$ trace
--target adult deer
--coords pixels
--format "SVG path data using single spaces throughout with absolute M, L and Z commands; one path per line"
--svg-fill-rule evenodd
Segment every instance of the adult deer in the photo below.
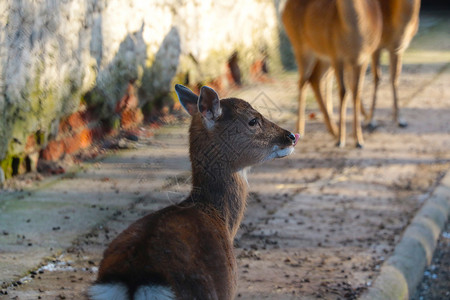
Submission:
M 304 134 L 305 118 L 305 86 L 309 81 L 313 89 L 320 108 L 324 115 L 326 124 L 330 132 L 336 133 L 335 125 L 331 121 L 322 97 L 320 89 L 320 81 L 329 64 L 333 67 L 337 81 L 340 100 L 339 140 L 338 146 L 344 147 L 346 134 L 345 127 L 347 102 L 346 101 L 346 88 L 344 78 L 344 70 L 350 70 L 351 85 L 350 87 L 353 95 L 354 111 L 353 125 L 357 148 L 363 146 L 363 138 L 360 119 L 361 104 L 360 91 L 364 78 L 368 60 L 379 44 L 382 28 L 382 22 L 379 4 L 374 0 L 288 0 L 282 14 L 282 18 L 286 32 L 293 47 L 299 71 L 299 103 L 297 128 L 301 136 Z
M 378 0 L 380 5 L 383 18 L 383 29 L 380 44 L 372 56 L 372 71 L 374 79 L 374 90 L 372 104 L 368 118 L 370 127 L 374 128 L 376 125 L 373 119 L 376 104 L 377 92 L 381 74 L 380 63 L 380 54 L 383 49 L 388 50 L 390 59 L 390 78 L 392 89 L 394 104 L 393 116 L 395 121 L 401 127 L 407 127 L 407 122 L 401 116 L 399 111 L 397 90 L 398 86 L 398 78 L 401 73 L 403 53 L 409 45 L 417 31 L 419 23 L 419 13 L 421 0 Z
M 246 205 L 247 187 L 245 168 L 273 159 L 290 155 L 293 151 L 299 137 L 269 121 L 243 100 L 231 98 L 221 100 L 213 89 L 202 86 L 199 97 L 182 85 L 176 85 L 175 89 L 182 105 L 192 117 L 189 139 L 192 168 L 193 187 L 189 196 L 182 202 L 152 213 L 137 221 L 119 235 L 108 247 L 101 262 L 97 281 L 89 290 L 90 299 L 234 299 L 236 287 L 236 263 L 233 251 L 233 240 L 240 225 Z

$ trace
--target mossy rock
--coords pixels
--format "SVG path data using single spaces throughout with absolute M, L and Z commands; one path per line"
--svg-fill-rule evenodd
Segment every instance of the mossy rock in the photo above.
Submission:
M 3 170 L 6 179 L 7 179 L 11 178 L 13 173 L 12 170 L 12 156 L 8 156 L 0 162 L 0 166 Z
M 18 156 L 8 155 L 5 159 L 0 162 L 0 166 L 3 170 L 6 179 L 8 179 L 15 175 L 22 174 L 26 172 L 25 159 L 25 155 Z

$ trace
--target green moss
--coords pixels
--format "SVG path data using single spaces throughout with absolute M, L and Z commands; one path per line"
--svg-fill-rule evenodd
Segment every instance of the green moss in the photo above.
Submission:
M 35 137 L 36 143 L 38 146 L 46 145 L 48 141 L 47 140 L 47 136 L 45 132 L 40 130 L 39 130 L 35 133 Z
M 47 142 L 47 137 L 54 123 L 64 116 L 76 111 L 82 98 L 81 86 L 83 78 L 78 72 L 67 72 L 63 80 L 56 78 L 52 82 L 52 78 L 44 77 L 47 66 L 57 64 L 57 60 L 59 56 L 57 46 L 54 50 L 56 54 L 48 53 L 43 55 L 41 60 L 37 60 L 32 68 L 33 72 L 28 77 L 18 99 L 11 99 L 9 107 L 6 107 L 7 113 L 3 127 L 8 128 L 2 135 L 8 146 L 5 152 L 9 153 L 9 155 L 19 155 L 24 152 L 29 135 L 38 132 L 36 136 L 36 140 L 38 144 L 44 146 Z M 7 94 L 6 97 L 18 97 Z M 0 157 L 5 154 L 1 152 Z
M 6 179 L 11 178 L 12 176 L 24 173 L 26 171 L 25 160 L 25 155 L 13 155 L 7 154 L 6 158 L 1 161 L 0 163 L 0 167 L 3 169 L 5 176 Z
M 211 81 L 224 74 L 226 65 L 233 52 L 237 51 L 238 55 L 238 64 L 240 68 L 242 83 L 250 82 L 250 69 L 253 63 L 266 57 L 270 72 L 277 72 L 282 70 L 281 60 L 279 50 L 279 41 L 278 32 L 274 31 L 272 40 L 270 44 L 266 43 L 259 43 L 249 47 L 242 44 L 235 45 L 234 50 L 217 50 L 210 53 L 207 58 L 201 61 L 196 61 L 192 56 L 184 56 L 180 57 L 180 64 L 177 75 L 174 79 L 174 83 L 185 83 L 187 77 L 188 77 L 190 85 L 194 85 L 198 83 L 207 82 Z
M 125 93 L 129 82 L 133 79 L 143 112 L 147 115 L 157 109 L 172 105 L 175 97 L 173 83 L 180 83 L 185 84 L 188 78 L 190 85 L 214 80 L 225 73 L 228 60 L 234 51 L 238 51 L 242 79 L 243 83 L 248 82 L 250 67 L 255 61 L 267 55 L 270 72 L 275 70 L 280 63 L 278 46 L 279 38 L 274 31 L 274 37 L 272 41 L 258 44 L 252 46 L 236 45 L 231 50 L 217 50 L 210 53 L 207 58 L 200 61 L 189 55 L 181 55 L 177 66 L 168 66 L 166 62 L 156 58 L 157 54 L 148 52 L 146 60 L 126 56 L 127 51 L 126 42 L 121 46 L 114 59 L 105 70 L 98 74 L 95 58 L 88 62 L 89 66 L 86 73 L 69 71 L 62 80 L 56 77 L 54 82 L 47 78 L 46 67 L 57 65 L 60 57 L 58 44 L 51 45 L 32 69 L 34 73 L 30 75 L 20 95 L 21 99 L 11 99 L 9 106 L 3 109 L 8 112 L 1 124 L 0 137 L 5 141 L 0 156 L 4 158 L 1 165 L 6 174 L 12 174 L 12 157 L 19 157 L 24 150 L 28 136 L 34 132 L 37 144 L 44 146 L 47 142 L 47 137 L 54 122 L 76 110 L 81 103 L 98 109 L 98 117 L 103 120 L 107 120 L 109 127 L 113 129 L 119 128 L 120 122 L 114 111 L 115 105 Z M 259 36 L 256 30 L 254 36 Z
M 80 105 L 87 105 L 87 103 L 85 97 L 86 94 L 81 94 L 80 99 Z
M 84 95 L 84 100 L 86 104 L 90 107 L 98 106 L 98 105 L 102 103 L 104 98 L 101 94 L 98 89 L 94 88 L 94 89 L 88 92 Z
M 120 118 L 116 117 L 113 117 L 109 119 L 111 120 L 110 125 L 112 127 L 109 127 L 113 130 L 116 130 L 120 128 L 121 124 Z
M 178 66 L 171 66 L 168 68 L 167 64 L 163 61 L 157 60 L 155 56 L 148 55 L 149 57 L 146 62 L 145 67 L 138 74 L 143 76 L 136 81 L 137 93 L 144 115 L 148 115 L 157 110 L 165 106 L 173 106 L 173 100 L 170 94 L 173 88 L 174 79 L 177 73 L 176 71 L 181 68 Z
M 0 163 L 0 167 L 3 169 L 5 176 L 6 179 L 11 178 L 13 173 L 12 170 L 12 164 L 13 156 L 9 155 L 7 155 Z
M 172 95 L 171 97 L 171 93 L 170 92 L 155 100 L 157 108 L 169 107 L 173 106 L 174 101 Z
M 284 65 L 282 61 L 282 55 L 280 50 L 282 41 L 281 40 L 280 33 L 281 29 L 278 30 L 273 32 L 272 40 L 271 44 L 267 46 L 267 50 L 268 64 L 269 72 L 274 73 L 280 73 L 284 71 Z
M 147 116 L 154 112 L 154 101 L 150 101 L 146 103 L 142 108 L 142 113 L 146 116 Z
M 197 83 L 210 81 L 216 78 L 224 73 L 226 64 L 229 58 L 233 52 L 224 50 L 221 51 L 217 50 L 210 53 L 207 58 L 201 61 L 197 61 L 191 56 L 181 56 L 178 70 L 183 74 L 186 74 L 188 77 L 189 82 L 191 85 Z
M 181 84 L 185 85 L 188 83 L 186 82 L 189 78 L 189 72 L 185 70 L 183 72 L 181 71 L 177 72 L 172 81 L 172 85 L 177 84 Z
M 126 92 L 129 82 L 133 80 L 136 87 L 142 85 L 144 74 L 145 72 L 144 67 L 135 61 L 130 62 L 126 58 L 122 50 L 119 50 L 114 59 L 108 67 L 100 73 L 95 82 L 95 86 L 83 96 L 85 103 L 90 107 L 98 107 L 99 119 L 108 119 L 114 112 L 115 105 Z
M 102 120 L 104 126 L 109 130 L 115 130 L 119 129 L 121 125 L 121 121 L 119 117 L 116 115 L 111 115 L 113 116 L 109 116 L 109 117 Z

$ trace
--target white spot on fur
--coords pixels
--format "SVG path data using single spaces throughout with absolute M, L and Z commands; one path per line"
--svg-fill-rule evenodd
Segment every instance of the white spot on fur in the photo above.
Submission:
M 137 290 L 134 296 L 134 300 L 170 300 L 175 299 L 175 295 L 169 287 L 161 286 L 142 286 L 137 289 Z
M 211 119 L 207 118 L 209 117 L 205 117 L 203 118 L 204 124 L 207 130 L 211 130 L 214 126 L 215 125 L 215 121 Z M 212 113 L 208 112 L 207 115 L 210 114 L 212 115 Z
M 127 287 L 122 284 L 97 284 L 90 287 L 88 292 L 90 300 L 129 300 L 128 291 Z
M 282 149 L 280 149 L 278 145 L 275 145 L 272 150 L 272 153 L 265 159 L 268 160 L 284 157 L 289 155 L 293 153 L 294 151 L 294 147 L 289 147 Z
M 249 185 L 248 180 L 248 173 L 250 169 L 250 167 L 247 167 L 239 171 L 239 173 L 242 178 L 247 183 L 245 184 Z
M 221 116 L 222 112 L 222 110 L 220 106 L 214 114 L 211 110 L 208 110 L 204 115 L 203 113 L 203 118 L 204 124 L 207 129 L 207 130 L 211 130 L 215 125 L 218 118 Z

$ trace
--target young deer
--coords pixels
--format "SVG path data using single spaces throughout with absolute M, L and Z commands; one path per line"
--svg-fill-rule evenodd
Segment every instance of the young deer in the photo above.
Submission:
M 220 100 L 215 91 L 208 87 L 202 86 L 199 97 L 183 85 L 176 85 L 175 89 L 182 105 L 192 117 L 189 139 L 192 168 L 193 187 L 189 196 L 182 202 L 152 213 L 135 222 L 118 236 L 108 247 L 101 262 L 97 281 L 89 290 L 90 299 L 233 299 L 236 291 L 236 263 L 233 251 L 233 240 L 240 225 L 246 205 L 247 187 L 245 168 L 273 159 L 290 155 L 293 151 L 299 137 L 269 121 L 243 100 L 234 98 Z
M 335 134 L 336 130 L 335 125 L 331 122 L 330 117 L 321 95 L 320 82 L 329 64 L 333 67 L 338 85 L 340 99 L 339 146 L 343 147 L 345 143 L 346 99 L 346 88 L 344 80 L 344 68 L 348 68 L 351 74 L 351 88 L 353 96 L 354 110 L 353 124 L 357 147 L 362 147 L 363 139 L 360 121 L 361 102 L 360 97 L 360 92 L 369 58 L 378 45 L 381 36 L 382 22 L 379 4 L 374 0 L 287 0 L 282 16 L 285 29 L 293 47 L 299 71 L 299 96 L 298 123 L 297 128 L 301 136 L 304 134 L 305 118 L 305 84 L 310 81 L 320 108 L 325 117 L 325 121 L 329 131 Z
M 407 127 L 407 122 L 401 118 L 399 111 L 397 90 L 398 84 L 398 78 L 401 73 L 402 65 L 402 57 L 404 52 L 417 31 L 419 23 L 420 0 L 377 0 L 380 4 L 383 20 L 383 29 L 380 44 L 372 56 L 372 71 L 374 79 L 374 90 L 372 104 L 369 116 L 369 126 L 373 128 L 377 126 L 373 120 L 376 103 L 377 91 L 381 75 L 380 62 L 380 54 L 383 49 L 388 49 L 390 60 L 390 77 L 394 102 L 394 121 L 401 127 Z

